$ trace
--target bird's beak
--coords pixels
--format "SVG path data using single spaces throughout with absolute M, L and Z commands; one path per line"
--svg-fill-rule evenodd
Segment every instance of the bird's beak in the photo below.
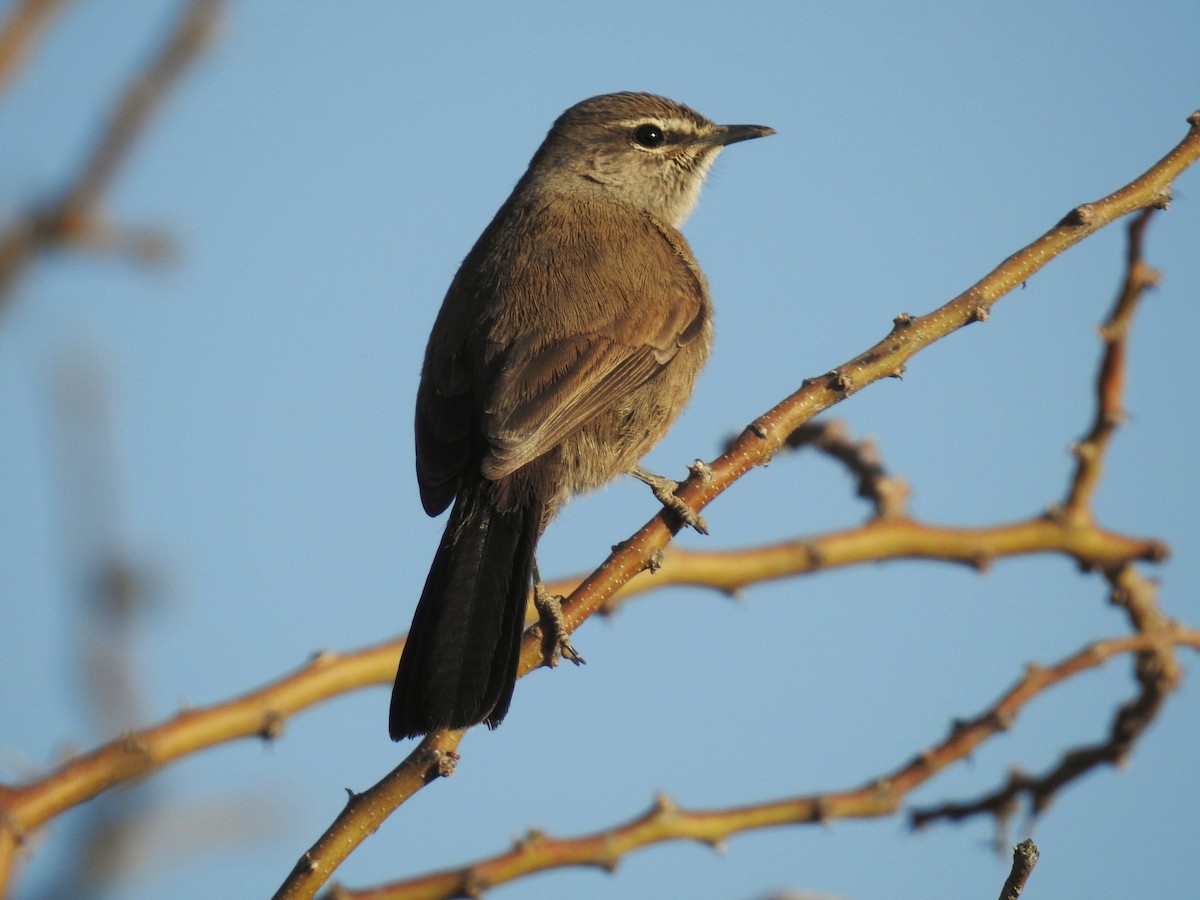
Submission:
M 714 132 L 700 139 L 697 143 L 718 147 L 726 146 L 738 142 L 774 134 L 775 130 L 767 126 L 753 125 L 719 125 Z

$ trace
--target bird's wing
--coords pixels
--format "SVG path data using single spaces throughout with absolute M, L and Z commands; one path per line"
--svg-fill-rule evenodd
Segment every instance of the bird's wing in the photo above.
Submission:
M 559 258 L 547 269 L 550 295 L 542 302 L 565 312 L 551 327 L 518 337 L 509 347 L 485 405 L 483 422 L 488 448 L 481 469 L 487 479 L 501 478 L 542 455 L 661 371 L 684 346 L 702 334 L 707 318 L 707 288 L 682 237 L 640 213 L 614 231 L 622 236 L 592 241 L 576 251 L 581 258 Z
M 470 373 L 462 348 L 438 354 L 428 353 L 417 397 L 415 422 L 417 477 L 423 506 L 428 515 L 435 516 L 447 507 L 456 495 L 461 474 L 468 465 L 473 444 L 478 444 L 476 406 Z

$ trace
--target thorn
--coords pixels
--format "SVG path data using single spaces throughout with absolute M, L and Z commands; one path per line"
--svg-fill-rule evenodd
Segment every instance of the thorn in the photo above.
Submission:
M 810 541 L 803 546 L 810 564 L 813 569 L 819 569 L 824 563 L 824 555 L 819 544 L 814 541 Z
M 1057 524 L 1064 524 L 1067 519 L 1066 509 L 1060 504 L 1053 504 L 1048 507 L 1044 513 L 1044 518 Z
M 813 821 L 822 824 L 827 824 L 830 820 L 832 811 L 831 804 L 828 798 L 822 795 L 817 797 L 812 801 L 813 811 Z
M 514 840 L 513 845 L 514 850 L 519 851 L 533 847 L 545 841 L 547 837 L 546 832 L 541 829 L 534 827 L 530 827 L 524 835 Z
M 1088 225 L 1094 220 L 1094 209 L 1088 204 L 1083 204 L 1069 211 L 1060 221 L 1057 227 L 1080 227 Z
M 279 738 L 282 734 L 284 728 L 285 718 L 277 710 L 271 709 L 264 713 L 263 720 L 258 733 L 259 737 L 266 741 L 273 741 Z
M 832 389 L 848 396 L 854 389 L 854 382 L 852 377 L 845 373 L 834 371 L 828 374 L 830 381 L 829 385 Z
M 978 551 L 969 559 L 969 564 L 977 571 L 983 573 L 988 571 L 991 567 L 994 560 L 993 556 L 985 551 Z

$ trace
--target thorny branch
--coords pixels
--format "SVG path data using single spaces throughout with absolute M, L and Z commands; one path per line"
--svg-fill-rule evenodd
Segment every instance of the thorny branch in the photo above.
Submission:
M 1022 709 L 1053 686 L 1101 665 L 1117 656 L 1156 647 L 1185 646 L 1200 651 L 1200 630 L 1175 627 L 1152 634 L 1142 634 L 1096 642 L 1050 667 L 1030 666 L 1019 682 L 986 711 L 969 720 L 957 722 L 945 738 L 876 780 L 845 791 L 803 796 L 738 807 L 710 810 L 685 810 L 661 794 L 649 812 L 625 824 L 584 837 L 558 839 L 534 830 L 507 852 L 473 864 L 375 888 L 354 890 L 334 886 L 327 895 L 328 900 L 419 900 L 480 896 L 488 889 L 535 872 L 570 866 L 592 866 L 612 871 L 623 856 L 642 847 L 673 840 L 698 841 L 720 849 L 733 834 L 783 825 L 826 824 L 838 819 L 877 818 L 895 813 L 908 795 L 951 764 L 964 760 L 988 738 L 1011 727 Z
M 1139 693 L 1119 708 L 1104 742 L 1067 751 L 1051 769 L 1038 777 L 1015 769 L 1002 787 L 976 800 L 913 811 L 910 823 L 917 828 L 941 819 L 954 821 L 980 814 L 994 815 L 1002 827 L 1019 808 L 1021 799 L 1027 799 L 1033 816 L 1047 809 L 1063 786 L 1101 765 L 1118 765 L 1127 757 L 1139 737 L 1154 720 L 1182 676 L 1180 665 L 1168 646 L 1156 646 L 1139 653 L 1134 671 Z M 1134 312 L 1144 291 L 1158 283 L 1158 275 L 1141 258 L 1145 229 L 1154 209 L 1143 211 L 1131 221 L 1128 231 L 1129 248 L 1126 275 L 1113 309 L 1100 331 L 1105 347 L 1096 383 L 1096 412 L 1090 433 L 1074 448 L 1077 463 L 1065 504 L 1052 512 L 1054 517 L 1085 527 L 1093 523 L 1093 515 L 1089 503 L 1100 478 L 1105 451 L 1122 417 L 1125 377 L 1126 343 Z M 1126 610 L 1132 628 L 1141 633 L 1158 633 L 1171 626 L 1157 603 L 1157 586 L 1128 561 L 1101 568 L 1110 587 L 1109 602 Z M 997 841 L 1004 841 L 1003 827 Z

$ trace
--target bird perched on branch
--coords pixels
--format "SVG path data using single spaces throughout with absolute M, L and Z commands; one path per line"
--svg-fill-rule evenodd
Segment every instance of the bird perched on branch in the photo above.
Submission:
M 698 520 L 671 493 L 674 484 L 638 469 L 638 461 L 663 436 L 687 402 L 713 342 L 708 284 L 679 228 L 696 205 L 701 186 L 718 152 L 726 145 L 774 133 L 758 125 L 717 125 L 682 104 L 646 93 L 615 93 L 584 100 L 559 116 L 512 193 L 467 256 L 447 292 L 427 346 L 416 404 L 417 472 L 423 507 L 432 516 L 454 505 L 417 607 L 398 669 L 391 702 L 389 729 L 393 740 L 485 722 L 493 728 L 504 718 L 512 698 L 531 577 L 543 608 L 550 601 L 536 576 L 535 548 L 540 535 L 565 500 L 629 472 L 650 483 L 661 500 L 694 525 Z

